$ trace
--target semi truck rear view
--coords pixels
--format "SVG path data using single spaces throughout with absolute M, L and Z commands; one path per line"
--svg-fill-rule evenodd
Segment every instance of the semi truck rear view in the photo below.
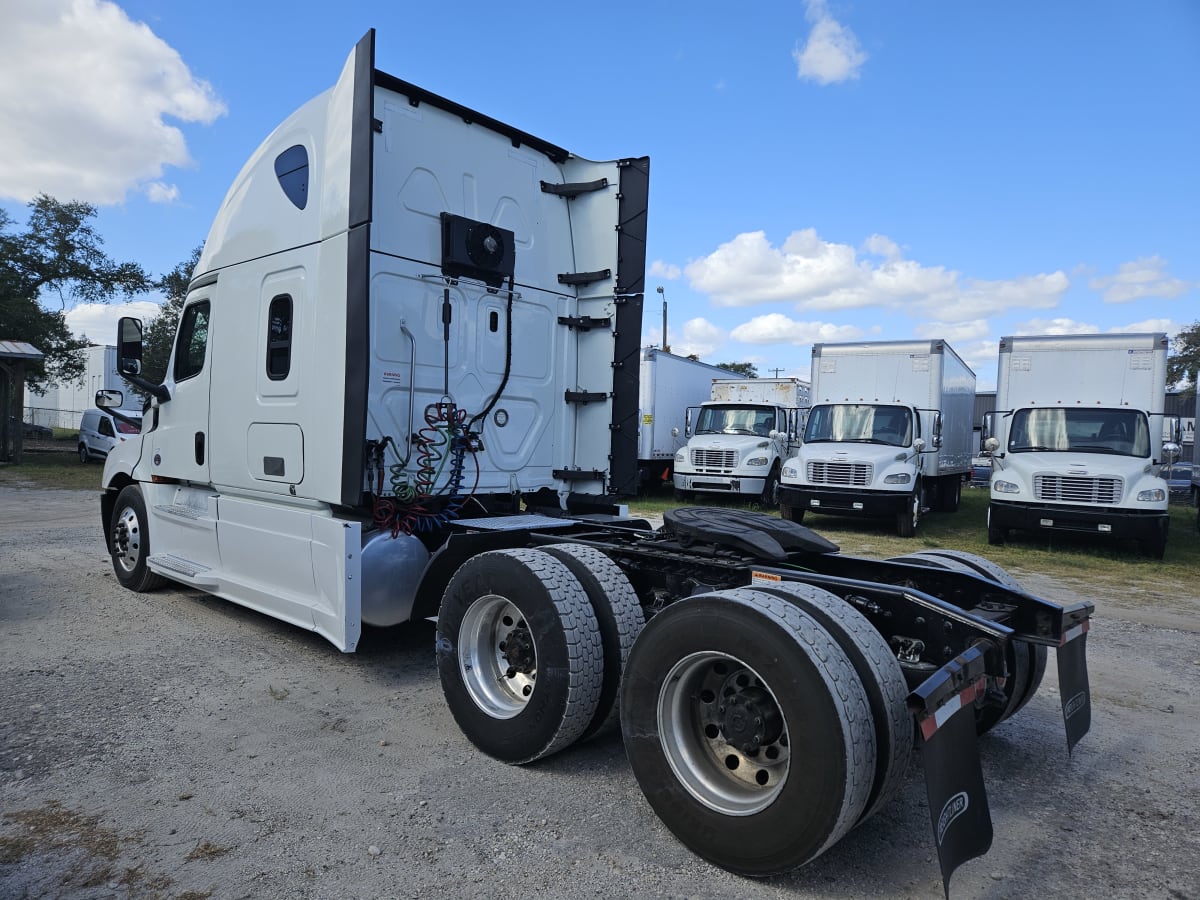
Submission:
M 1046 533 L 1062 532 L 1090 535 L 1099 540 L 1133 539 L 1145 556 L 1163 558 L 1168 535 L 1168 486 L 1161 474 L 1161 466 L 1180 452 L 1179 444 L 1163 441 L 1166 368 L 1168 338 L 1163 333 L 1125 334 L 1003 337 L 1000 345 L 994 434 L 987 440 L 993 462 L 988 519 L 988 539 L 991 544 L 1004 544 L 1012 530 Z
M 824 344 L 812 346 L 812 405 L 799 449 L 782 467 L 781 514 L 798 523 L 809 513 L 886 517 L 892 520 L 900 537 L 913 537 L 926 507 L 952 512 L 958 508 L 962 485 L 971 468 L 975 374 L 943 340 Z
M 805 527 L 760 513 L 696 508 L 667 511 L 661 529 L 628 517 L 621 502 L 637 489 L 639 346 L 650 163 L 638 155 L 597 163 L 376 69 L 372 31 L 356 45 L 334 87 L 295 111 L 253 153 L 219 209 L 187 294 L 164 384 L 141 377 L 141 323 L 128 317 L 119 323 L 119 371 L 150 397 L 141 432 L 111 451 L 102 476 L 101 522 L 116 576 L 127 589 L 146 592 L 172 580 L 315 632 L 344 653 L 357 649 L 364 627 L 436 619 L 434 657 L 449 712 L 469 742 L 503 763 L 527 764 L 619 727 L 634 776 L 654 813 L 694 852 L 737 873 L 767 877 L 806 864 L 894 800 L 919 745 L 942 878 L 989 847 L 993 836 L 976 741 L 1033 700 L 1054 647 L 1068 748 L 1091 727 L 1085 648 L 1092 603 L 1060 605 L 1035 596 L 985 559 L 951 550 L 923 551 L 884 561 L 850 556 Z M 778 414 L 765 435 L 739 439 L 772 443 L 788 426 Z M 97 403 L 119 410 L 122 391 L 105 391 Z

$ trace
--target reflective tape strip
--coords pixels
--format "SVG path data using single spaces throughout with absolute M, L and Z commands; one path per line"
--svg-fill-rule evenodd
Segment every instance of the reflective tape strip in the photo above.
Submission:
M 983 694 L 984 684 L 983 680 L 977 680 L 949 699 L 935 710 L 932 714 L 927 714 L 920 719 L 919 724 L 924 738 L 927 742 L 938 729 L 954 714 L 965 706 L 973 704 L 978 697 Z
M 1085 620 L 1080 624 L 1073 627 L 1064 633 L 1060 641 L 1060 646 L 1064 645 L 1086 633 L 1090 627 L 1090 620 Z

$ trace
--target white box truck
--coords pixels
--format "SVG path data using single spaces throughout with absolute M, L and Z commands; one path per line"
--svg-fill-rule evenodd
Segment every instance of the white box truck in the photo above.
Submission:
M 713 381 L 709 401 L 689 410 L 685 433 L 687 445 L 675 454 L 674 485 L 677 499 L 690 502 L 698 492 L 756 498 L 763 506 L 774 507 L 778 502 L 778 490 L 782 463 L 792 450 L 809 396 L 809 384 L 794 378 L 766 378 L 738 379 L 726 378 Z
M 622 516 L 616 502 L 636 486 L 638 369 L 649 174 L 645 157 L 595 163 L 374 68 L 374 32 L 356 46 L 335 86 L 295 111 L 252 155 L 219 209 L 186 297 L 164 384 L 140 377 L 141 323 L 127 317 L 119 323 L 119 371 L 152 397 L 141 432 L 112 450 L 105 464 L 100 510 L 115 577 L 136 592 L 173 580 L 316 632 L 346 653 L 357 648 L 363 626 L 436 618 L 435 659 L 447 705 L 466 737 L 487 754 L 512 764 L 530 763 L 620 724 L 630 764 L 650 806 L 691 850 L 744 875 L 770 876 L 809 862 L 896 796 L 919 736 L 943 879 L 993 841 L 975 736 L 1010 718 L 1036 693 L 1049 647 L 1056 648 L 1068 747 L 1091 725 L 1085 650 L 1092 603 L 1058 605 L 1029 594 L 984 560 L 948 551 L 884 561 L 847 556 L 806 528 L 763 513 L 692 508 L 668 511 L 661 530 Z M 97 405 L 119 409 L 122 391 L 108 390 Z
M 1003 544 L 1013 530 L 1086 534 L 1106 539 L 1134 539 L 1145 555 L 1161 559 L 1167 545 L 1169 488 L 1161 473 L 1164 453 L 1178 454 L 1178 444 L 1162 441 L 1168 338 L 1164 333 L 1049 336 L 1008 336 L 1001 338 L 997 380 L 997 409 L 991 420 L 994 433 L 986 440 L 993 462 L 988 519 L 988 539 L 991 544 Z
M 812 352 L 813 402 L 798 451 L 784 464 L 780 496 L 782 514 L 797 523 L 808 513 L 891 517 L 899 535 L 911 538 L 926 507 L 952 512 L 958 508 L 963 481 L 969 477 L 974 446 L 972 434 L 976 376 L 944 340 L 826 344 L 814 344 Z
M 685 429 L 686 411 L 709 399 L 714 380 L 735 378 L 728 370 L 649 346 L 642 351 L 639 384 L 639 424 L 638 459 L 642 488 L 650 488 L 672 481 L 674 457 L 686 438 L 680 436 Z

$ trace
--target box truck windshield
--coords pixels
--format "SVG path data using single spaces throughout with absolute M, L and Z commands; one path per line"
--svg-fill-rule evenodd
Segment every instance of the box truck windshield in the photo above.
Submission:
M 1145 413 L 1136 410 L 1098 409 L 1028 408 L 1014 411 L 1009 432 L 1008 452 L 1064 451 L 1148 457 L 1151 451 L 1149 427 Z
M 911 410 L 903 406 L 860 404 L 818 405 L 811 410 L 804 436 L 804 443 L 839 442 L 852 442 L 873 443 L 904 447 L 911 445 L 913 425 Z
M 776 427 L 774 410 L 748 406 L 703 406 L 699 412 L 696 434 L 739 434 L 767 436 Z

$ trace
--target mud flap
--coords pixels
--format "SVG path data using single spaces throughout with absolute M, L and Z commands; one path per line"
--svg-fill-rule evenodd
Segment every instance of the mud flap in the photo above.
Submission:
M 1086 641 L 1089 624 L 1086 620 L 1064 633 L 1057 651 L 1057 659 L 1061 700 L 1069 754 L 1078 742 L 1090 730 L 1091 718 L 1090 689 L 1086 661 Z
M 951 874 L 964 862 L 987 853 L 992 843 L 993 830 L 976 740 L 974 703 L 984 690 L 983 653 L 977 648 L 971 648 L 941 668 L 909 696 L 909 707 L 916 710 L 930 813 L 943 881 L 948 899 Z

